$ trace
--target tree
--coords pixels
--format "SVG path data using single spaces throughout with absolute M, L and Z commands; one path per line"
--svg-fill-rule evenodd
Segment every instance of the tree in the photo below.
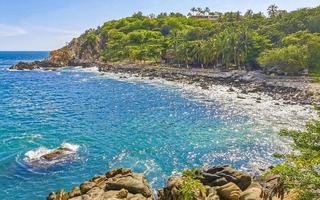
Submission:
M 275 17 L 277 15 L 278 11 L 278 6 L 274 4 L 273 4 L 269 6 L 267 10 L 268 11 L 268 15 L 271 17 Z

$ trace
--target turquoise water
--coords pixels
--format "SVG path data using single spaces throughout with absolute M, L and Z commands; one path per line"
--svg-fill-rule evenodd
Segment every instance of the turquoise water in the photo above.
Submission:
M 213 164 L 229 163 L 244 169 L 257 165 L 263 167 L 275 162 L 271 155 L 276 147 L 271 140 L 274 136 L 269 129 L 257 129 L 251 118 L 240 116 L 232 116 L 225 112 L 219 104 L 206 104 L 185 98 L 175 87 L 151 85 L 141 82 L 131 82 L 121 81 L 73 68 L 68 68 L 54 72 L 32 71 L 9 71 L 7 67 L 19 60 L 29 60 L 40 59 L 47 56 L 47 52 L 0 52 L 0 189 L 1 187 L 0 199 L 44 199 L 50 191 L 54 191 L 61 188 L 69 189 L 94 175 L 103 173 L 109 169 L 120 166 L 132 168 L 137 171 L 144 173 L 154 188 L 162 186 L 169 175 L 185 168 Z M 76 160 L 43 168 L 30 166 L 24 159 L 26 152 L 40 147 L 53 148 L 60 146 L 64 142 L 80 145 L 78 156 Z

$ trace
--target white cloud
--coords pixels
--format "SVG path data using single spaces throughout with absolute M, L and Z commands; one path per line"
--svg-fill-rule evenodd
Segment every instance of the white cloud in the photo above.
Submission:
M 20 27 L 7 25 L 3 24 L 0 24 L 0 37 L 7 37 L 21 35 L 27 34 L 27 31 L 24 29 Z

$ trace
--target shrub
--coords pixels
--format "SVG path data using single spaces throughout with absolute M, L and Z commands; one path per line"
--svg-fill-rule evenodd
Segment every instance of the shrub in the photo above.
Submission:
M 293 141 L 292 145 L 295 150 L 288 154 L 277 154 L 276 156 L 285 160 L 283 163 L 276 166 L 270 171 L 266 174 L 277 174 L 282 176 L 287 185 L 287 190 L 293 189 L 297 189 L 299 192 L 299 199 L 304 200 L 310 200 L 315 199 L 315 200 L 320 198 L 320 152 L 320 120 L 311 120 L 307 125 L 305 131 L 282 130 L 279 135 L 290 137 Z

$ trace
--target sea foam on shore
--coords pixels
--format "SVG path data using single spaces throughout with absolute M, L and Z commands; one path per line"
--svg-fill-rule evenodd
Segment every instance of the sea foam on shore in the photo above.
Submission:
M 122 81 L 131 82 L 135 83 L 140 82 L 151 84 L 157 87 L 169 87 L 180 92 L 183 97 L 203 103 L 208 104 L 217 104 L 224 108 L 224 113 L 229 115 L 249 117 L 252 121 L 252 123 L 259 124 L 259 126 L 264 128 L 267 127 L 271 128 L 275 131 L 285 128 L 294 129 L 303 129 L 305 125 L 310 119 L 314 119 L 318 117 L 317 113 L 312 105 L 291 104 L 287 104 L 285 100 L 281 99 L 275 100 L 270 96 L 261 92 L 243 94 L 240 89 L 234 88 L 230 89 L 230 87 L 222 85 L 212 85 L 207 88 L 209 89 L 204 89 L 195 83 L 191 84 L 175 81 L 168 81 L 162 78 L 154 78 L 150 79 L 147 77 L 141 77 L 135 74 L 106 72 L 100 73 L 97 67 L 81 69 L 80 70 L 98 74 L 104 77 L 110 78 Z

